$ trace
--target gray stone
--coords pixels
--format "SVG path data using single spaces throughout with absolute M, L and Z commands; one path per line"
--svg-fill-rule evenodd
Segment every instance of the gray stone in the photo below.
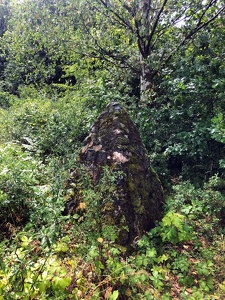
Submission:
M 112 103 L 107 106 L 105 111 L 100 115 L 94 124 L 89 135 L 84 142 L 84 146 L 79 153 L 79 163 L 86 167 L 92 177 L 93 185 L 97 186 L 103 174 L 103 169 L 106 165 L 114 172 L 122 171 L 123 176 L 117 179 L 117 194 L 109 205 L 106 203 L 102 210 L 102 222 L 117 225 L 121 228 L 117 242 L 122 245 L 126 245 L 132 243 L 137 237 L 141 237 L 144 233 L 155 226 L 156 221 L 161 220 L 163 211 L 164 196 L 162 186 L 157 175 L 150 166 L 149 160 L 147 156 L 145 148 L 142 142 L 138 131 L 125 109 L 122 108 L 119 103 Z M 71 176 L 71 181 L 76 181 L 77 176 Z M 125 226 L 128 230 L 123 230 Z M 78 205 L 74 202 L 74 206 Z

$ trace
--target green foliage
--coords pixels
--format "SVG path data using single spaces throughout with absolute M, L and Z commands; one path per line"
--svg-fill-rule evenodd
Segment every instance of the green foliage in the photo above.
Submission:
M 18 299 L 18 297 L 23 297 L 23 299 L 27 299 L 40 297 L 45 300 L 47 296 L 50 299 L 66 299 L 61 297 L 68 294 L 66 288 L 70 285 L 72 278 L 72 271 L 69 275 L 66 269 L 70 266 L 76 264 L 76 262 L 69 260 L 65 261 L 56 255 L 58 253 L 46 247 L 44 253 L 41 249 L 42 243 L 33 236 L 29 237 L 29 238 L 21 233 L 17 242 L 18 246 L 13 254 L 5 258 L 2 264 L 1 274 L 0 293 L 3 299 Z M 40 251 L 47 256 L 38 258 L 38 253 L 40 256 Z M 30 255 L 32 252 L 33 259 L 30 259 Z M 57 243 L 51 247 L 57 246 L 59 245 Z
M 7 92 L 0 91 L 0 107 L 4 109 L 8 108 L 15 98 L 13 95 Z
M 190 240 L 191 236 L 191 232 L 190 227 L 185 224 L 184 220 L 185 216 L 180 214 L 170 211 L 162 218 L 162 223 L 158 230 L 163 242 L 168 241 L 174 243 L 172 244 L 177 244 L 177 243 L 186 241 Z
M 209 183 L 205 185 L 204 189 L 196 189 L 193 185 L 188 182 L 184 182 L 181 184 L 174 186 L 174 190 L 176 194 L 172 197 L 168 199 L 167 205 L 169 210 L 174 210 L 188 217 L 195 229 L 198 230 L 198 234 L 207 234 L 209 238 L 214 234 L 214 230 L 218 228 L 220 223 L 223 219 L 223 212 L 225 204 L 225 197 L 221 192 L 214 190 L 213 186 L 217 187 L 218 183 L 221 180 L 217 177 L 212 177 Z
M 225 142 L 225 127 L 223 115 L 220 111 L 220 113 L 212 119 L 213 127 L 211 131 L 212 137 L 216 140 L 224 144 Z
M 36 197 L 36 186 L 40 184 L 41 180 L 39 176 L 39 172 L 43 167 L 39 161 L 35 160 L 28 154 L 22 151 L 21 147 L 11 143 L 5 145 L 1 145 L 0 152 L 0 168 L 1 172 L 0 181 L 1 191 L 0 189 L 1 226 L 7 225 L 7 222 L 17 225 L 23 223 L 27 218 L 29 213 L 29 209 L 32 207 L 32 203 Z
M 197 185 L 201 185 L 203 181 L 216 173 L 223 174 L 222 163 L 224 155 L 224 148 L 219 139 L 223 133 L 211 125 L 211 118 L 206 121 L 205 116 L 197 115 L 197 111 L 199 107 L 197 102 L 186 108 L 182 106 L 177 108 L 168 103 L 160 108 L 152 108 L 135 112 L 134 118 L 137 123 L 146 146 L 149 151 L 152 164 L 163 180 L 168 179 L 168 175 L 175 178 L 180 176 L 191 181 Z M 159 123 L 164 125 L 159 127 Z M 217 139 L 214 137 L 217 133 Z
M 82 237 L 88 244 L 88 249 L 85 243 L 80 245 L 81 249 L 80 250 L 88 255 L 92 254 L 91 256 L 95 255 L 95 251 L 99 244 L 98 240 L 99 238 L 103 240 L 107 243 L 114 243 L 118 237 L 119 231 L 122 229 L 117 227 L 115 221 L 107 217 L 107 208 L 110 208 L 113 204 L 113 200 L 116 196 L 116 186 L 117 178 L 123 175 L 118 172 L 116 173 L 107 168 L 104 169 L 104 174 L 100 180 L 98 185 L 94 185 L 90 176 L 85 168 L 82 171 L 82 166 L 78 164 L 78 166 L 81 178 L 75 190 L 69 189 L 65 198 L 69 200 L 74 193 L 78 193 L 79 200 L 81 203 L 77 213 L 73 217 L 75 222 L 74 229 L 74 235 L 80 238 Z M 92 242 L 94 242 L 92 250 L 93 250 L 93 254 L 89 248 Z M 74 203 L 74 205 L 78 205 L 80 203 Z
M 62 185 L 63 178 L 52 180 L 52 185 L 45 190 L 44 194 L 40 195 L 34 212 L 25 228 L 14 238 L 14 242 L 1 242 L 0 295 L 5 299 L 16 299 L 21 296 L 25 299 L 35 298 L 42 299 L 76 299 L 88 297 L 92 299 L 172 299 L 176 297 L 180 299 L 218 299 L 223 297 L 224 274 L 218 278 L 221 268 L 225 263 L 223 258 L 219 254 L 223 244 L 217 238 L 222 233 L 219 224 L 210 219 L 213 226 L 213 235 L 202 234 L 211 215 L 217 214 L 224 199 L 220 194 L 212 189 L 216 182 L 214 177 L 203 191 L 195 188 L 189 183 L 185 183 L 175 186 L 174 193 L 167 201 L 167 207 L 168 211 L 160 223 L 137 243 L 132 254 L 124 258 L 125 250 L 115 243 L 119 228 L 104 223 L 100 210 L 103 203 L 109 201 L 114 193 L 116 179 L 107 168 L 100 185 L 93 187 L 85 171 L 83 175 L 80 190 L 85 198 L 84 212 L 80 211 L 72 218 L 62 216 L 60 212 L 63 208 Z M 49 171 L 55 179 L 56 174 L 63 176 L 60 172 L 59 161 L 54 160 L 48 167 Z M 220 259 L 221 266 L 217 266 L 215 259 Z M 211 246 L 205 246 L 209 239 Z M 200 230 L 199 223 L 204 228 Z
M 64 97 L 58 99 L 52 96 L 50 98 L 43 89 L 40 93 L 31 87 L 20 89 L 21 99 L 16 99 L 7 110 L 2 110 L 3 116 L 3 126 L 8 126 L 7 131 L 4 132 L 2 127 L 2 136 L 6 140 L 14 139 L 26 150 L 41 155 L 65 155 L 74 151 L 84 137 L 95 115 L 95 111 L 89 110 L 86 106 L 86 100 L 80 97 L 79 93 L 75 92 L 65 93 Z
M 68 61 L 72 63 L 75 56 L 76 42 L 74 33 L 76 18 L 73 13 L 74 5 L 71 1 L 64 1 L 63 3 L 59 1 L 40 1 L 36 2 L 30 1 L 24 1 L 17 5 L 18 3 L 11 2 L 11 16 L 7 26 L 7 30 L 2 38 L 2 49 L 3 53 L 7 53 L 7 65 L 4 71 L 4 76 L 8 78 L 5 83 L 5 88 L 15 93 L 20 84 L 37 84 L 45 82 L 51 82 L 52 78 L 56 75 L 57 66 L 66 66 Z M 60 21 L 63 15 L 63 22 Z
M 177 53 L 166 67 L 161 72 L 162 79 L 157 82 L 153 91 L 153 95 L 149 96 L 149 108 L 134 110 L 134 118 L 138 125 L 144 141 L 149 151 L 152 162 L 157 171 L 161 174 L 161 178 L 176 177 L 180 175 L 185 179 L 192 180 L 196 185 L 200 185 L 202 181 L 207 179 L 216 173 L 223 174 L 222 164 L 220 162 L 224 157 L 224 148 L 221 144 L 221 132 L 211 119 L 215 120 L 219 114 L 224 114 L 224 62 L 223 58 L 224 48 L 222 41 L 224 38 L 224 19 L 219 19 L 214 24 L 203 32 L 198 34 L 194 43 L 184 47 L 182 51 Z M 217 138 L 214 136 L 218 133 Z
M 219 114 L 212 119 L 211 133 L 212 137 L 213 138 L 217 141 L 223 144 L 225 144 L 225 124 L 222 111 Z M 219 162 L 220 168 L 223 169 L 225 168 L 225 161 L 224 159 L 220 159 Z
M 165 6 L 157 24 L 146 19 L 141 1 L 128 1 L 124 4 L 120 1 L 34 1 L 26 0 L 19 3 L 14 1 L 1 1 L 0 6 L 0 207 L 0 300 L 17 299 L 56 299 L 60 300 L 73 299 L 149 300 L 190 299 L 221 299 L 225 298 L 224 253 L 225 248 L 224 229 L 225 220 L 224 175 L 224 73 L 224 18 L 214 19 L 214 23 L 192 37 L 192 42 L 173 52 L 187 32 L 194 29 L 200 18 L 203 23 L 215 13 L 216 5 L 223 5 L 221 1 L 212 6 L 194 1 L 176 1 L 176 5 L 171 2 Z M 65 193 L 65 183 L 70 169 L 74 168 L 76 153 L 96 117 L 110 101 L 124 102 L 139 128 L 153 165 L 168 188 L 164 216 L 154 228 L 139 240 L 135 240 L 128 251 L 116 243 L 121 229 L 114 223 L 109 224 L 102 214 L 103 205 L 113 203 L 117 178 L 106 167 L 105 174 L 97 186 L 93 186 L 90 177 L 85 170 L 80 170 L 79 192 L 71 189 Z M 143 66 L 149 68 L 151 90 L 147 91 L 145 104 L 140 102 L 140 74 Z M 73 216 L 64 216 L 65 202 L 73 196 L 83 201 Z M 152 39 L 150 55 L 141 66 L 140 62 L 140 48 L 146 45 L 148 37 Z M 186 22 L 177 26 L 174 21 L 184 7 Z M 65 80 L 66 76 L 76 76 L 76 86 L 70 86 Z M 152 21 L 159 11 L 158 7 L 149 13 Z M 153 24 L 158 25 L 154 34 L 149 36 Z

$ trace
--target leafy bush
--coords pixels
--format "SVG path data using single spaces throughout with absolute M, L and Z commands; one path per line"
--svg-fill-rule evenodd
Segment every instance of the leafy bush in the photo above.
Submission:
M 1 213 L 0 211 L 1 227 L 1 231 L 5 231 L 3 229 L 9 222 L 14 226 L 26 223 L 29 214 L 29 210 L 36 196 L 36 186 L 40 184 L 41 181 L 39 172 L 42 167 L 41 163 L 33 158 L 28 154 L 22 151 L 20 146 L 10 143 L 0 147 L 0 184 L 1 188 L 0 193 L 0 205 Z
M 167 206 L 169 210 L 174 210 L 188 217 L 192 224 L 195 228 L 195 231 L 198 227 L 198 234 L 203 234 L 207 233 L 209 237 L 213 235 L 215 230 L 220 227 L 220 225 L 223 220 L 223 213 L 225 205 L 225 197 L 221 192 L 214 190 L 213 186 L 215 186 L 219 179 L 216 177 L 212 177 L 207 185 L 206 183 L 203 189 L 199 189 L 195 188 L 192 184 L 188 182 L 184 182 L 173 187 L 175 194 L 167 200 Z
M 166 206 L 169 210 L 157 227 L 134 243 L 133 253 L 125 257 L 125 249 L 115 243 L 119 228 L 102 223 L 101 206 L 104 201 L 109 201 L 114 192 L 116 178 L 106 169 L 100 185 L 93 187 L 88 174 L 84 173 L 79 185 L 80 189 L 79 197 L 83 197 L 85 201 L 74 216 L 61 216 L 64 205 L 62 184 L 66 175 L 62 165 L 55 158 L 48 161 L 47 171 L 51 185 L 43 187 L 43 194 L 39 188 L 38 199 L 35 203 L 34 211 L 30 217 L 30 221 L 23 230 L 15 236 L 14 241 L 10 243 L 2 242 L 0 253 L 0 291 L 1 299 L 56 299 L 60 300 L 73 299 L 146 299 L 219 299 L 224 296 L 224 274 L 220 273 L 225 262 L 223 255 L 219 254 L 223 244 L 215 239 L 220 235 L 219 224 L 214 222 L 214 234 L 209 236 L 210 225 L 206 229 L 206 222 L 209 222 L 207 210 L 210 210 L 212 216 L 216 216 L 224 198 L 212 188 L 217 180 L 213 178 L 203 192 L 187 182 L 174 186 L 174 194 L 167 201 Z M 221 266 L 216 266 L 215 259 L 220 259 Z M 66 198 L 72 194 L 70 189 Z M 50 172 L 53 178 L 50 181 Z M 200 225 L 205 227 L 201 229 Z
M 27 224 L 28 228 L 32 228 L 35 224 L 35 228 L 46 226 L 46 230 L 51 232 L 53 238 L 60 234 L 59 218 L 64 208 L 63 189 L 66 176 L 68 176 L 67 168 L 69 168 L 69 162 L 61 162 L 55 159 L 48 160 L 45 165 L 40 161 L 32 156 L 29 152 L 26 152 L 18 145 L 10 143 L 0 147 L 0 184 L 1 188 L 0 193 L 0 206 L 1 210 L 0 215 L 0 233 L 3 237 L 5 234 L 9 237 L 17 231 L 19 227 Z
M 225 144 L 225 123 L 224 118 L 222 113 L 217 113 L 219 114 L 212 119 L 211 134 L 214 139 L 219 142 L 223 144 Z M 220 166 L 220 168 L 224 170 L 225 168 L 225 159 L 221 159 L 219 162 Z
M 200 186 L 212 176 L 219 172 L 221 175 L 223 171 L 221 163 L 224 156 L 224 147 L 221 147 L 221 140 L 215 139 L 210 132 L 211 121 L 201 117 L 194 111 L 188 111 L 192 108 L 176 107 L 169 103 L 158 108 L 149 108 L 134 110 L 134 119 L 138 126 L 144 143 L 149 153 L 149 156 L 153 166 L 159 175 L 165 186 L 168 185 L 168 180 L 182 176 L 184 180 L 189 180 L 197 186 Z M 218 139 L 222 133 L 215 130 L 214 133 L 218 132 Z M 158 125 L 163 123 L 163 127 Z
M 10 107 L 11 104 L 15 98 L 16 97 L 11 94 L 7 92 L 4 92 L 0 90 L 0 107 L 6 109 L 9 107 Z
M 17 246 L 14 252 L 4 258 L 1 262 L 1 267 L 0 274 L 1 278 L 0 287 L 0 299 L 38 299 L 47 299 L 64 299 L 69 293 L 66 289 L 71 283 L 73 275 L 72 267 L 76 266 L 77 262 L 70 259 L 66 260 L 60 257 L 59 253 L 65 253 L 68 249 L 68 239 L 62 239 L 56 243 L 51 245 L 51 248 L 45 246 L 39 236 L 27 236 L 22 231 L 16 240 Z M 3 245 L 2 253 L 5 249 Z M 71 272 L 67 272 L 70 267 Z
M 76 92 L 72 92 L 59 99 L 55 99 L 55 97 L 49 98 L 47 94 L 44 94 L 44 91 L 38 93 L 35 89 L 29 88 L 21 91 L 21 95 L 22 99 L 15 101 L 3 116 L 5 118 L 11 119 L 11 121 L 8 125 L 8 133 L 3 132 L 3 136 L 8 140 L 12 139 L 18 141 L 27 150 L 44 156 L 52 154 L 55 155 L 65 155 L 68 153 L 74 152 L 85 136 L 86 135 L 95 116 L 95 112 L 87 108 L 85 99 L 80 97 Z M 27 95 L 30 89 L 30 96 Z
M 225 144 L 225 125 L 223 115 L 222 113 L 219 113 L 217 116 L 212 119 L 212 126 L 211 133 L 213 138 L 218 141 L 224 144 Z
M 158 227 L 157 226 L 155 230 L 152 231 L 155 233 L 159 233 L 160 237 L 161 237 L 163 242 L 170 242 L 174 244 L 187 241 L 191 239 L 192 235 L 191 236 L 192 231 L 185 221 L 185 216 L 174 212 L 170 211 L 163 217 L 162 221 Z

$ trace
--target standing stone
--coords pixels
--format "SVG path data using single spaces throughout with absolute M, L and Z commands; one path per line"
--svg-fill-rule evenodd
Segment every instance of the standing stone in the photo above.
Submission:
M 118 103 L 110 103 L 94 124 L 89 135 L 84 142 L 84 146 L 79 153 L 79 162 L 86 167 L 92 176 L 93 184 L 97 185 L 103 174 L 104 167 L 108 166 L 113 172 L 122 171 L 123 176 L 117 179 L 117 195 L 110 205 L 105 204 L 102 213 L 103 218 L 108 224 L 112 223 L 121 227 L 127 226 L 128 230 L 121 229 L 117 243 L 122 245 L 126 245 L 132 242 L 136 237 L 140 237 L 147 231 L 155 226 L 155 222 L 162 218 L 162 208 L 164 201 L 164 196 L 162 186 L 158 177 L 155 172 L 151 169 L 145 148 L 142 142 L 138 131 L 128 114 Z M 71 179 L 76 182 L 76 177 Z M 73 174 L 78 174 L 74 171 Z

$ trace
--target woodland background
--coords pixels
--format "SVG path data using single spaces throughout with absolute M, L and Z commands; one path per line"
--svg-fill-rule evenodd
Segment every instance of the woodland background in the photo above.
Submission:
M 0 5 L 0 240 L 0 299 L 209 299 L 223 299 L 225 295 L 224 255 L 225 245 L 224 233 L 225 215 L 225 117 L 225 7 L 222 1 L 213 0 L 199 1 L 182 1 L 108 0 L 51 0 L 25 1 L 1 0 Z M 163 219 L 155 228 L 138 241 L 133 254 L 128 257 L 124 256 L 124 249 L 115 244 L 117 229 L 110 226 L 101 226 L 95 221 L 101 218 L 99 207 L 107 187 L 114 188 L 116 178 L 107 170 L 99 187 L 92 187 L 87 178 L 83 181 L 88 208 L 84 215 L 64 216 L 63 212 L 65 204 L 65 181 L 74 165 L 77 153 L 97 117 L 110 101 L 118 101 L 125 107 L 139 130 L 153 168 L 161 179 L 166 196 Z

